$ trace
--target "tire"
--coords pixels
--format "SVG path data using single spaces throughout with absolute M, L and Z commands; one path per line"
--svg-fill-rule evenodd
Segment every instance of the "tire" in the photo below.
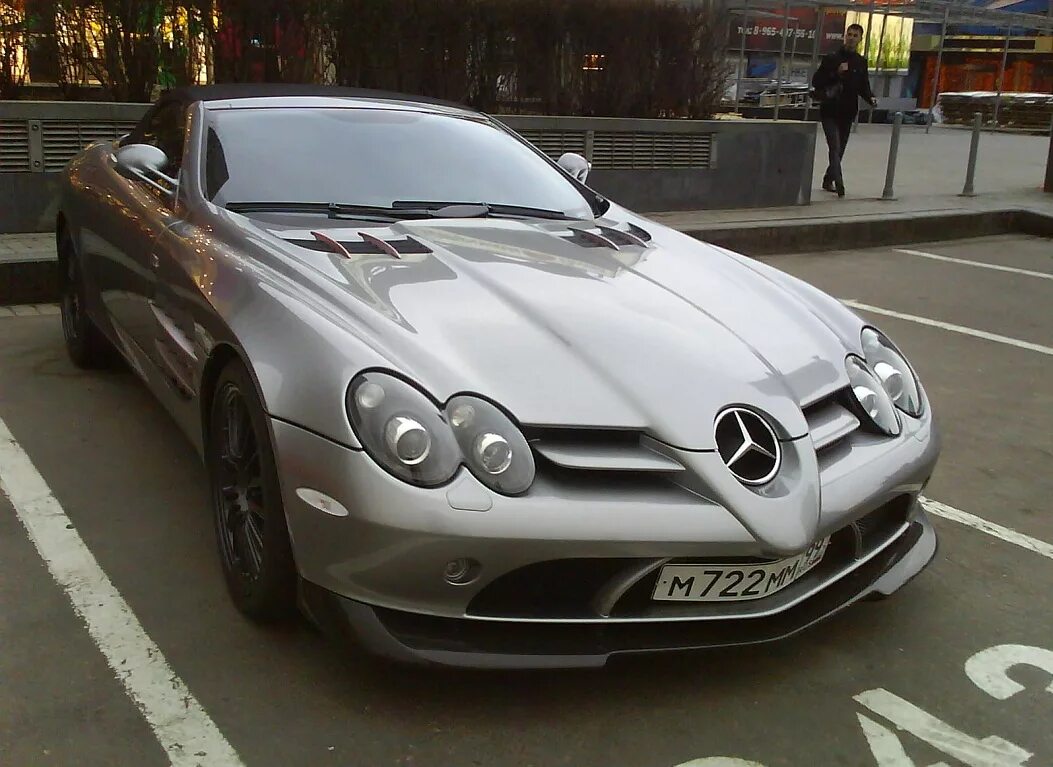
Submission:
M 296 608 L 297 572 L 292 553 L 273 450 L 263 408 L 250 375 L 241 361 L 236 359 L 228 363 L 218 378 L 212 399 L 206 447 L 206 462 L 209 473 L 215 530 L 221 566 L 230 596 L 238 610 L 253 620 L 265 623 L 291 618 Z
M 115 353 L 110 343 L 90 318 L 85 310 L 85 300 L 86 290 L 83 279 L 81 263 L 69 233 L 64 231 L 61 236 L 59 244 L 60 311 L 64 338 L 68 355 L 76 366 L 83 369 L 108 368 L 114 360 Z

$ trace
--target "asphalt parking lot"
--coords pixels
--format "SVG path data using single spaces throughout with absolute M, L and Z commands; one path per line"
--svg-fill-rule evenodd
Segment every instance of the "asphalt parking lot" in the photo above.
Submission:
M 914 246 L 765 258 L 855 306 L 893 339 L 914 363 L 934 405 L 945 442 L 940 464 L 924 495 L 933 501 L 942 546 L 933 565 L 888 601 L 864 603 L 786 642 L 753 648 L 617 662 L 600 671 L 528 673 L 433 671 L 395 667 L 335 647 L 305 624 L 263 630 L 242 619 L 228 603 L 216 558 L 203 469 L 173 423 L 129 371 L 83 373 L 67 361 L 58 316 L 29 309 L 0 312 L 0 478 L 26 483 L 26 456 L 58 502 L 40 512 L 76 533 L 134 617 L 114 612 L 113 620 L 136 623 L 172 674 L 147 684 L 185 691 L 186 721 L 148 721 L 128 694 L 106 659 L 136 652 L 105 632 L 90 635 L 4 495 L 0 493 L 0 765 L 334 765 L 656 767 L 774 767 L 778 765 L 995 766 L 1053 764 L 1053 409 L 1053 243 L 1023 235 Z M 184 757 L 174 758 L 173 734 L 187 737 Z M 68 544 L 58 531 L 51 552 Z M 81 612 L 113 605 L 80 605 Z

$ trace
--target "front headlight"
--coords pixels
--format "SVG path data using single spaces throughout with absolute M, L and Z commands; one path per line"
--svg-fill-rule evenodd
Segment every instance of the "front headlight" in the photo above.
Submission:
M 368 372 L 357 377 L 349 387 L 347 399 L 348 412 L 355 432 L 370 456 L 379 464 L 400 479 L 424 487 L 443 484 L 453 477 L 460 463 L 460 450 L 440 411 L 428 397 L 407 382 L 393 376 L 377 372 Z
M 850 355 L 846 361 L 846 368 L 852 392 L 862 411 L 874 427 L 892 437 L 900 432 L 900 422 L 891 398 L 884 386 L 862 359 Z
M 522 493 L 531 485 L 535 474 L 533 455 L 525 438 L 517 427 L 501 410 L 486 400 L 468 396 L 459 396 L 451 399 L 446 408 L 449 422 L 469 468 L 479 480 L 498 492 L 510 495 Z
M 862 331 L 861 339 L 862 347 L 866 361 L 877 376 L 895 405 L 908 414 L 917 417 L 922 413 L 922 403 L 918 381 L 910 365 L 903 356 L 884 335 L 869 326 Z
M 526 491 L 534 481 L 535 467 L 532 452 L 520 429 L 498 407 L 480 398 L 464 395 L 452 398 L 444 409 L 440 409 L 424 393 L 402 379 L 381 372 L 368 372 L 355 378 L 348 390 L 347 404 L 352 426 L 369 455 L 384 468 L 405 481 L 424 487 L 440 485 L 449 481 L 463 462 L 482 483 L 502 494 L 515 495 Z

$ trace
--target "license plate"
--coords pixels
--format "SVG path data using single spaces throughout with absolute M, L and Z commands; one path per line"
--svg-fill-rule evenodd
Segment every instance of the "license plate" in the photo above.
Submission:
M 759 599 L 776 592 L 797 580 L 820 562 L 831 539 L 826 538 L 816 542 L 804 553 L 795 557 L 768 563 L 748 564 L 710 564 L 666 565 L 661 569 L 652 597 L 656 601 L 692 601 L 705 602 L 738 601 Z

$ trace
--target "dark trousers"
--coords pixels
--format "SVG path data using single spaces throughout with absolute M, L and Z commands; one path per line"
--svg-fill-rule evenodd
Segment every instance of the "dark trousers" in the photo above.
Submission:
M 854 120 L 854 115 L 822 115 L 821 120 L 822 126 L 829 149 L 829 164 L 824 177 L 824 182 L 832 182 L 839 186 L 843 186 L 843 179 L 841 163 L 850 135 L 851 126 Z

